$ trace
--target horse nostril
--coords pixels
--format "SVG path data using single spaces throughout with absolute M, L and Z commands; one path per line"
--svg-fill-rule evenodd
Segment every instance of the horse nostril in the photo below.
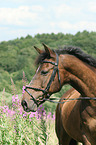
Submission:
M 27 103 L 24 99 L 22 102 L 23 103 L 21 103 L 25 111 L 27 110 L 28 106 L 27 107 Z

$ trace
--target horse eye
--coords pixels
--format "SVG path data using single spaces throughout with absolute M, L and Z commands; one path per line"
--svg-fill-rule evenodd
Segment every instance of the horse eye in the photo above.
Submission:
M 48 73 L 48 71 L 46 71 L 42 70 L 41 73 L 41 75 L 47 75 Z

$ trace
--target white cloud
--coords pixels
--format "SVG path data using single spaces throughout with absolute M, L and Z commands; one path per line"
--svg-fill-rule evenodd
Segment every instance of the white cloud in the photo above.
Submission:
M 73 33 L 74 34 L 78 31 L 88 30 L 89 31 L 96 31 L 96 22 L 82 21 L 81 21 L 77 23 L 72 23 L 65 21 L 61 21 L 63 22 L 55 23 L 53 22 L 49 24 L 54 28 L 59 28 L 57 29 L 62 31 L 60 32 L 69 33 Z
M 32 7 L 26 6 L 21 6 L 17 8 L 0 8 L 0 24 L 4 25 L 8 24 L 6 25 L 18 25 L 25 26 L 31 22 L 31 23 L 39 19 L 38 13 L 43 11 L 43 8 L 40 6 L 30 6 Z
M 35 6 L 29 7 L 33 10 L 31 11 L 42 12 L 44 10 L 42 6 L 38 5 L 33 5 Z
M 90 12 L 96 13 L 96 1 L 90 1 L 88 4 L 88 8 Z
M 69 1 L 67 0 L 58 0 L 60 1 L 52 0 L 47 0 L 49 1 L 41 0 L 6 0 L 1 2 L 0 8 L 0 40 L 7 40 L 19 37 L 29 35 L 27 34 L 33 35 L 37 33 L 50 33 L 52 32 L 57 33 L 59 32 L 75 34 L 79 31 L 87 30 L 90 31 L 96 31 L 96 0 L 85 0 L 85 4 L 83 0 L 76 1 L 78 0 Z
M 78 12 L 78 16 L 81 10 L 81 8 L 79 8 L 67 5 L 68 4 L 63 4 L 61 5 L 55 6 L 54 9 L 53 9 L 56 16 L 56 17 L 61 18 L 61 16 L 63 20 L 65 18 L 62 16 L 69 17 L 70 16 L 71 17 L 75 15 L 77 15 L 77 10 Z

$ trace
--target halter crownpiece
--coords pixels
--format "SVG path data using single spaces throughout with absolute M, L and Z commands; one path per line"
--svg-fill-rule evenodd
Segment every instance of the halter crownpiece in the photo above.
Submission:
M 56 75 L 56 71 L 58 75 L 59 84 L 60 82 L 60 88 L 61 86 L 60 76 L 58 66 L 59 60 L 58 55 L 55 51 L 56 55 L 56 62 L 47 61 L 43 61 L 43 63 L 49 63 L 55 66 L 54 67 L 52 74 L 48 83 L 45 89 L 45 90 L 39 88 L 29 87 L 31 86 L 26 86 L 24 90 L 31 96 L 31 100 L 33 100 L 36 105 L 39 106 L 41 102 L 44 102 L 45 100 L 44 95 L 46 95 L 48 99 L 50 96 L 48 92 L 52 83 L 53 82 Z M 36 91 L 42 91 L 43 93 L 42 98 L 41 96 L 39 100 L 35 99 L 32 95 L 27 89 L 32 89 Z M 41 100 L 40 101 L 41 98 L 43 99 Z

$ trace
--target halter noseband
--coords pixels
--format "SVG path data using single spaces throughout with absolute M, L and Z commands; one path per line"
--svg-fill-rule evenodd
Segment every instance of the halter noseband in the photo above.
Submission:
M 40 102 L 44 102 L 45 100 L 45 98 L 43 96 L 46 95 L 47 95 L 47 98 L 51 97 L 50 96 L 48 93 L 50 87 L 52 83 L 53 82 L 56 75 L 56 71 L 58 75 L 58 79 L 61 87 L 61 85 L 60 76 L 58 67 L 59 57 L 58 59 L 58 55 L 56 52 L 56 62 L 47 61 L 43 61 L 43 63 L 49 63 L 55 66 L 54 67 L 54 68 L 51 76 L 46 88 L 45 89 L 45 90 L 39 88 L 29 87 L 31 86 L 26 86 L 24 90 L 32 97 L 31 101 L 32 99 L 36 105 L 39 106 Z M 42 97 L 40 97 L 37 99 L 41 98 L 40 99 L 42 98 L 42 100 L 36 100 L 32 95 L 27 89 L 32 89 L 36 91 L 42 91 L 43 93 L 43 94 Z

